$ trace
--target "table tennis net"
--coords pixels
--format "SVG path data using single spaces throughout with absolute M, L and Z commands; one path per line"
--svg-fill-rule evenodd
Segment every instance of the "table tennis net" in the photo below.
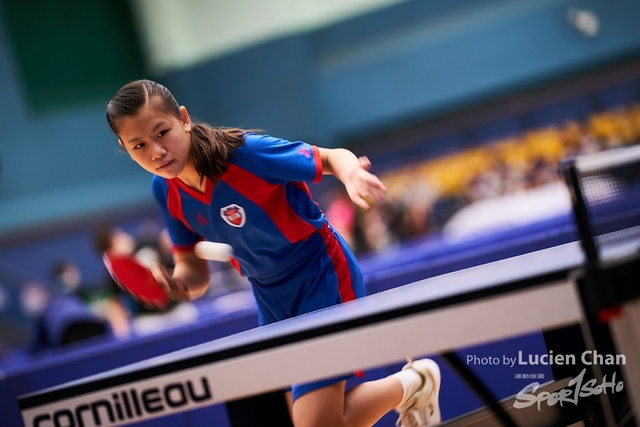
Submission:
M 603 260 L 610 258 L 609 254 L 625 252 L 636 252 L 640 247 L 640 147 L 626 147 L 579 158 L 572 164 L 574 183 L 569 180 L 568 185 L 574 187 L 574 210 L 578 222 L 583 221 L 579 226 L 581 237 L 585 245 L 592 244 L 591 253 L 587 250 L 588 257 Z

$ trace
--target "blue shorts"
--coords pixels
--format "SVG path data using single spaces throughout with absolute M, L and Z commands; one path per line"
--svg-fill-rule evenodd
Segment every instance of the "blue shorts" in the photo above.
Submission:
M 341 236 L 330 227 L 326 226 L 310 237 L 307 243 L 316 246 L 318 250 L 313 251 L 308 259 L 297 268 L 292 270 L 288 276 L 281 279 L 276 283 L 263 283 L 249 277 L 257 303 L 260 324 L 264 325 L 325 308 L 364 296 L 365 292 L 362 273 L 353 254 Z M 293 400 L 306 393 L 346 379 L 353 375 L 345 375 L 335 378 L 291 386 Z

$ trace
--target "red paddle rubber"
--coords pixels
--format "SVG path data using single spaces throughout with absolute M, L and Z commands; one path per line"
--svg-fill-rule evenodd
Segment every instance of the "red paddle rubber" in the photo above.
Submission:
M 169 306 L 170 300 L 155 279 L 149 268 L 141 264 L 134 257 L 118 256 L 109 256 L 104 253 L 103 258 L 104 264 L 110 274 L 117 284 L 130 296 L 144 304 L 163 309 Z

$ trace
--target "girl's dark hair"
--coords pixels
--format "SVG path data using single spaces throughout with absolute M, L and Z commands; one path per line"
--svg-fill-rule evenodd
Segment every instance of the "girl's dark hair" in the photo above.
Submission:
M 244 134 L 251 132 L 262 132 L 259 130 L 228 127 L 214 127 L 206 123 L 193 123 L 190 131 L 191 137 L 190 151 L 195 167 L 201 179 L 205 177 L 216 183 L 220 174 L 227 170 L 229 154 L 244 143 Z M 122 87 L 113 98 L 107 102 L 106 117 L 111 130 L 117 135 L 119 119 L 136 115 L 143 106 L 150 104 L 158 111 L 172 116 L 180 120 L 181 116 L 180 107 L 174 97 L 168 89 L 159 83 L 149 80 L 137 80 Z

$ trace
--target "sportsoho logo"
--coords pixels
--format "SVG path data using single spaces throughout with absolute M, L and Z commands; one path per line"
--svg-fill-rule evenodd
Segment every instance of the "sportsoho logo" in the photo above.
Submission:
M 98 393 L 94 395 L 71 399 L 44 411 L 34 408 L 35 414 L 24 414 L 27 426 L 40 427 L 81 427 L 121 425 L 184 410 L 190 407 L 211 401 L 213 398 L 207 377 L 202 376 L 199 380 L 173 381 L 157 387 L 130 387 L 110 392 Z

